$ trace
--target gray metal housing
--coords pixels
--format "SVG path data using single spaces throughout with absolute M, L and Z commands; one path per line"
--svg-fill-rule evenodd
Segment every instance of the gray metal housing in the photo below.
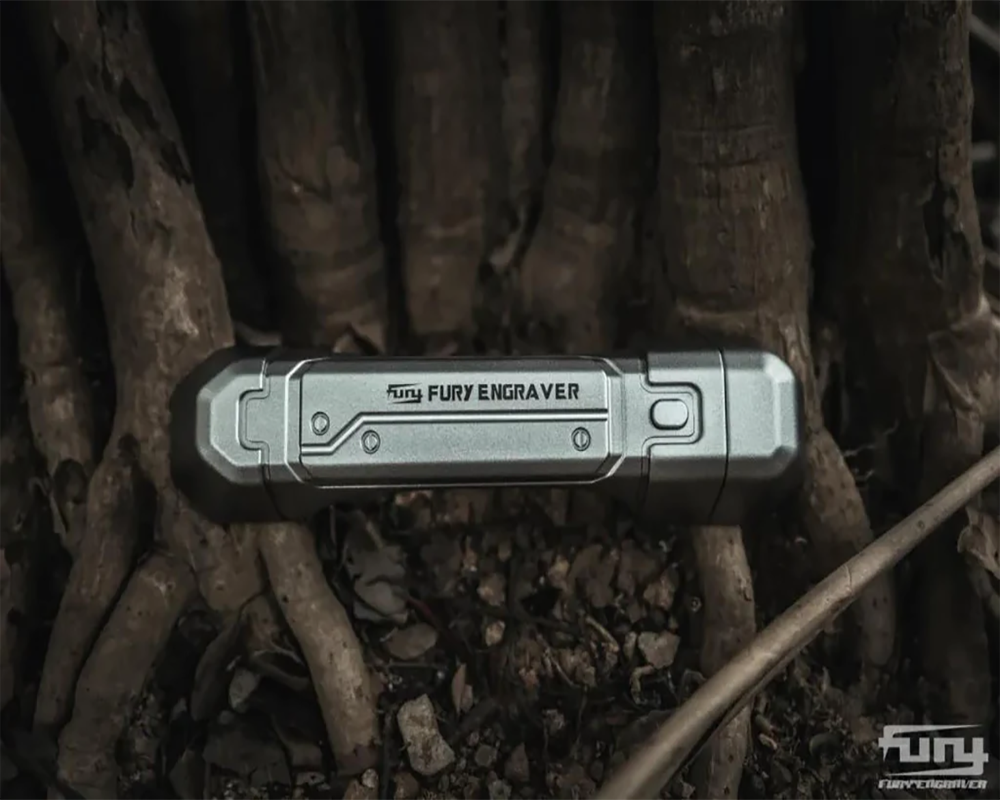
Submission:
M 802 427 L 800 390 L 791 369 L 777 356 L 751 348 L 656 352 L 644 358 L 554 357 L 516 358 L 360 358 L 319 352 L 224 350 L 212 356 L 181 383 L 172 400 L 171 444 L 174 481 L 202 512 L 220 523 L 306 518 L 336 501 L 361 499 L 373 493 L 414 488 L 537 484 L 598 487 L 628 504 L 639 516 L 682 523 L 734 524 L 783 495 L 797 480 L 801 455 Z

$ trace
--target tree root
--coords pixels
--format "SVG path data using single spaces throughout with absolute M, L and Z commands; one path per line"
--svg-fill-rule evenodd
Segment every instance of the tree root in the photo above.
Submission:
M 646 48 L 641 47 L 641 18 L 635 4 L 616 2 L 580 3 L 570 2 L 559 4 L 563 46 L 554 130 L 554 160 L 545 181 L 545 199 L 538 226 L 521 266 L 521 294 L 528 313 L 543 320 L 555 334 L 558 346 L 574 353 L 612 348 L 616 335 L 613 317 L 623 276 L 635 244 L 632 228 L 638 210 L 641 158 L 646 154 L 643 113 L 650 105 L 643 76 L 646 71 L 635 55 Z
M 691 538 L 703 599 L 703 640 L 701 652 L 701 668 L 707 678 L 721 668 L 755 637 L 756 630 L 755 607 L 752 577 L 740 529 L 735 527 L 706 527 L 692 529 Z M 698 798 L 737 798 L 744 763 L 750 747 L 750 708 L 746 708 L 728 724 L 693 765 L 693 776 Z
M 399 225 L 410 327 L 417 336 L 446 336 L 468 333 L 472 327 L 475 291 L 479 267 L 492 247 L 501 193 L 497 174 L 501 149 L 500 134 L 500 84 L 499 43 L 495 4 L 448 1 L 410 2 L 391 5 L 395 83 L 395 131 L 401 196 Z
M 62 736 L 59 766 L 65 781 L 113 796 L 114 746 L 132 705 L 181 610 L 193 593 L 192 568 L 205 601 L 222 614 L 231 613 L 261 588 L 253 547 L 201 519 L 171 487 L 167 431 L 169 395 L 178 381 L 210 353 L 233 342 L 223 280 L 196 199 L 177 128 L 156 75 L 142 24 L 133 4 L 80 3 L 35 5 L 28 10 L 38 58 L 48 83 L 62 149 L 94 260 L 107 322 L 118 395 L 111 443 L 106 451 L 111 457 L 123 448 L 134 451 L 136 468 L 156 492 L 157 534 L 174 555 L 154 555 L 133 575 L 80 674 L 72 717 Z M 85 547 L 100 553 L 107 532 L 96 525 L 128 522 L 96 516 L 88 520 Z M 112 503 L 96 495 L 107 488 L 102 481 L 93 483 L 91 508 L 128 509 L 131 502 L 120 496 Z M 53 637 L 49 648 L 59 653 L 66 645 Z
M 285 344 L 334 346 L 349 327 L 379 350 L 385 350 L 387 334 L 387 289 L 383 247 L 380 240 L 373 148 L 366 109 L 360 42 L 353 4 L 283 4 L 252 2 L 248 11 L 254 49 L 260 170 L 282 307 L 280 314 Z
M 136 549 L 138 473 L 134 453 L 116 441 L 96 470 L 88 494 L 87 531 L 69 577 L 52 630 L 40 681 L 34 719 L 36 730 L 55 732 L 66 722 L 70 714 L 77 677 L 99 632 L 116 600 L 132 568 Z
M 377 761 L 379 734 L 372 683 L 360 646 L 347 614 L 325 579 L 312 537 L 306 528 L 292 524 L 270 525 L 260 537 L 260 548 L 272 586 L 280 607 L 304 654 L 325 722 L 332 750 L 340 771 L 345 774 L 359 773 Z
M 195 593 L 197 585 L 188 567 L 179 560 L 164 554 L 154 554 L 137 568 L 81 673 L 77 688 L 73 717 L 63 730 L 59 742 L 59 776 L 86 796 L 97 798 L 117 797 L 117 769 L 114 747 L 126 726 L 135 703 L 178 618 Z
M 544 39 L 545 6 L 537 3 L 510 2 L 505 4 L 504 31 L 502 62 L 505 68 L 502 83 L 502 122 L 506 150 L 507 202 L 511 229 L 489 259 L 497 270 L 505 269 L 518 259 L 527 243 L 540 201 L 544 171 L 543 153 L 548 95 Z
M 198 195 L 211 241 L 221 263 L 232 318 L 260 330 L 269 330 L 273 321 L 262 261 L 254 254 L 249 215 L 248 192 L 256 187 L 247 179 L 248 151 L 243 149 L 247 88 L 242 85 L 239 61 L 234 43 L 236 22 L 232 4 L 182 0 L 178 2 L 143 4 L 142 12 L 151 16 L 150 28 L 164 79 L 187 146 Z
M 807 335 L 809 237 L 805 198 L 796 158 L 793 109 L 792 24 L 788 4 L 720 3 L 659 6 L 661 97 L 661 227 L 669 288 L 675 302 L 673 322 L 677 327 L 718 335 L 748 338 L 784 357 L 804 386 L 807 459 L 802 518 L 824 572 L 830 572 L 873 538 L 860 495 L 837 447 L 823 423 Z M 858 643 L 861 662 L 874 670 L 884 665 L 894 647 L 895 609 L 891 578 L 885 575 L 868 588 L 869 595 L 851 609 L 863 634 Z M 745 46 L 731 49 L 726 44 L 737 35 Z M 722 213 L 704 214 L 705 203 L 711 203 Z M 712 94 L 691 88 L 713 85 Z
M 838 63 L 838 123 L 841 131 L 839 228 L 835 236 L 843 279 L 841 316 L 865 345 L 850 353 L 879 400 L 881 418 L 907 423 L 914 449 L 902 456 L 922 473 L 909 476 L 917 500 L 925 499 L 973 463 L 982 453 L 984 412 L 996 408 L 998 340 L 983 295 L 983 252 L 972 181 L 969 147 L 972 103 L 968 55 L 969 3 L 917 2 L 909 4 L 876 3 L 843 8 L 838 19 L 839 53 L 850 54 Z M 982 628 L 982 608 L 951 537 L 940 536 L 916 554 L 925 676 L 934 689 L 932 716 L 937 722 L 981 721 L 989 702 L 988 652 Z
M 87 479 L 95 461 L 96 439 L 91 391 L 83 372 L 73 303 L 69 291 L 73 281 L 62 240 L 45 215 L 42 202 L 35 191 L 13 123 L 5 103 L 2 107 L 2 125 L 0 225 L 0 249 L 19 335 L 18 342 L 30 422 L 36 444 L 53 479 L 56 509 L 63 517 L 63 546 L 75 556 L 83 530 L 83 521 L 76 512 L 84 503 Z

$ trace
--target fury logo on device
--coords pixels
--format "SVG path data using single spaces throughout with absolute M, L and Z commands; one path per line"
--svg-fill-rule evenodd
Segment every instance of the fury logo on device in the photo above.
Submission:
M 418 384 L 390 384 L 387 388 L 387 396 L 390 402 L 394 404 L 418 404 L 422 402 L 423 396 L 423 391 Z

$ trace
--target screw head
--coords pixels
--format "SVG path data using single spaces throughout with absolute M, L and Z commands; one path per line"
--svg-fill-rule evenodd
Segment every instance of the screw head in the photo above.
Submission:
M 584 451 L 591 445 L 591 436 L 588 430 L 582 427 L 579 427 L 574 430 L 571 437 L 573 445 L 578 451 Z
M 369 454 L 375 453 L 380 448 L 380 436 L 374 431 L 369 430 L 362 435 L 361 442 L 362 446 L 365 452 Z
M 319 435 L 326 433 L 329 428 L 330 422 L 329 418 L 324 412 L 316 412 L 311 419 L 311 426 L 314 434 Z

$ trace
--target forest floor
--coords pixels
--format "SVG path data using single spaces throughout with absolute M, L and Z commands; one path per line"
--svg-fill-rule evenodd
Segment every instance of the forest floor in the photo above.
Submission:
M 255 624 L 257 639 L 242 647 L 234 629 L 218 632 L 199 608 L 185 615 L 121 745 L 121 797 L 301 798 L 341 796 L 353 798 L 589 798 L 618 764 L 699 685 L 700 597 L 681 531 L 640 529 L 593 498 L 581 497 L 570 515 L 565 491 L 411 493 L 363 511 L 338 512 L 317 539 L 328 578 L 352 616 L 381 689 L 383 756 L 375 770 L 331 783 L 323 722 L 303 664 L 282 625 Z M 919 722 L 919 688 L 902 664 L 883 697 L 881 714 L 868 715 L 844 687 L 851 676 L 832 674 L 824 665 L 838 664 L 836 630 L 832 628 L 756 699 L 753 716 L 753 746 L 739 791 L 742 798 L 881 797 L 876 786 L 882 767 L 876 740 L 884 723 Z M 808 546 L 802 538 L 777 528 L 749 541 L 761 627 L 807 589 Z M 37 797 L 37 782 L 5 764 L 3 797 Z M 263 596 L 246 609 L 257 621 L 277 618 Z M 666 797 L 690 798 L 695 788 L 681 777 L 668 788 Z

